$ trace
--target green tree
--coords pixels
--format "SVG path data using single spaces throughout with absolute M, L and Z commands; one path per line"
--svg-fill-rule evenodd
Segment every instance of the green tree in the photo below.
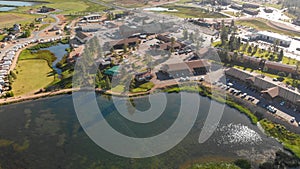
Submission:
M 226 44 L 227 39 L 228 41 L 228 33 L 226 27 L 222 27 L 220 36 L 222 44 L 222 46 L 225 46 Z
M 16 74 L 12 71 L 10 71 L 10 74 L 13 79 L 17 79 L 17 78 Z
M 184 29 L 183 32 L 183 38 L 184 40 L 188 39 L 188 33 L 187 29 Z
M 126 44 L 124 44 L 123 49 L 124 53 L 127 53 L 128 51 L 128 45 Z
M 297 61 L 296 64 L 296 71 L 298 74 L 300 66 L 300 61 Z
M 232 29 L 235 25 L 235 23 L 233 19 L 231 21 L 231 27 Z
M 174 52 L 174 46 L 176 41 L 174 37 L 171 37 L 171 52 Z
M 194 33 L 192 31 L 189 36 L 189 40 L 192 42 L 194 42 Z
M 195 40 L 198 40 L 200 38 L 202 40 L 201 38 L 203 38 L 201 34 L 200 36 L 200 33 L 198 29 L 196 29 L 195 32 Z
M 279 39 L 278 41 L 278 39 L 276 40 L 275 41 L 273 45 L 273 51 L 274 53 L 278 52 Z
M 256 54 L 258 50 L 258 45 L 255 45 L 254 49 L 253 47 L 252 55 Z
M 281 49 L 278 56 L 278 61 L 282 61 L 283 57 L 284 57 L 284 53 L 283 49 Z
M 105 89 L 107 89 L 107 90 L 111 89 L 111 82 L 108 76 L 106 76 L 105 83 Z
M 232 58 L 234 61 L 237 61 L 238 55 L 239 54 L 235 51 Z
M 246 52 L 251 54 L 252 52 L 252 47 L 250 45 L 247 50 L 248 51 Z
M 280 72 L 279 71 L 278 76 L 282 77 L 286 77 L 286 73 L 284 72 Z
M 27 38 L 31 36 L 31 31 L 29 30 L 25 30 L 21 36 L 21 38 Z

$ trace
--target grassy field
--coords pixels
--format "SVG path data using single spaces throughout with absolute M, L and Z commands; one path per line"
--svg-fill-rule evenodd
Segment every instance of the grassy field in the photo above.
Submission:
M 293 133 L 287 130 L 284 126 L 277 124 L 275 124 L 271 122 L 266 120 L 261 120 L 260 123 L 266 132 L 271 136 L 276 138 L 281 142 L 282 142 L 285 148 L 290 149 L 299 159 L 300 157 L 300 135 Z
M 52 7 L 53 8 L 57 9 L 59 10 L 55 13 L 66 14 L 74 14 L 82 12 L 102 12 L 106 7 L 88 1 L 76 0 L 60 1 L 62 0 L 45 0 L 46 3 L 37 4 L 37 5 L 29 7 L 22 7 L 18 8 L 13 12 L 25 12 L 32 8 L 35 9 L 39 8 L 42 6 Z
M 169 5 L 162 5 L 161 7 L 172 9 L 176 9 L 178 11 L 172 12 L 163 12 L 161 13 L 169 14 L 183 18 L 227 18 L 227 16 L 225 16 L 219 13 L 208 13 L 206 10 L 199 8 L 194 7 L 180 6 L 172 4 L 167 4 Z
M 31 52 L 30 50 L 26 49 L 24 50 L 20 53 L 19 60 L 36 59 L 42 59 L 46 61 L 50 65 L 52 65 L 52 62 L 56 60 L 56 58 L 54 54 L 47 50 L 40 50 L 37 52 Z
M 258 30 L 265 31 L 269 31 L 273 32 L 290 36 L 300 36 L 300 34 L 299 33 L 295 33 L 288 31 L 281 30 L 270 26 L 266 23 L 269 21 L 262 19 L 252 19 L 250 20 L 240 20 L 236 21 L 237 26 L 238 25 L 241 25 L 250 27 L 254 28 Z
M 38 15 L 26 14 L 11 12 L 0 12 L 0 27 L 10 27 L 14 24 L 16 23 L 23 24 L 29 23 L 33 22 L 35 18 L 39 17 Z
M 123 85 L 117 85 L 117 86 L 111 89 L 111 91 L 115 92 L 120 93 L 124 92 L 125 88 L 125 86 Z
M 49 84 L 54 80 L 54 76 L 52 75 L 51 75 L 53 70 L 49 67 L 47 61 L 40 59 L 30 59 L 28 60 L 19 60 L 18 63 L 17 67 L 14 72 L 17 74 L 17 79 L 13 82 L 12 87 L 15 96 L 19 96 L 35 92 L 42 88 L 46 87 Z
M 131 92 L 133 93 L 146 92 L 150 90 L 154 87 L 154 83 L 150 82 L 146 83 L 145 83 L 136 88 L 132 89 Z
M 0 41 L 1 41 L 5 38 L 6 34 L 0 34 Z
M 16 23 L 24 24 L 28 24 L 34 21 L 35 18 L 41 17 L 41 15 L 30 14 L 26 14 L 29 9 L 37 9 L 41 7 L 41 6 L 45 6 L 54 8 L 59 10 L 55 13 L 63 14 L 67 14 L 84 15 L 89 12 L 103 12 L 103 10 L 107 9 L 107 7 L 87 1 L 77 0 L 59 1 L 61 0 L 47 0 L 45 1 L 49 3 L 41 3 L 34 6 L 20 7 L 16 9 L 9 12 L 0 12 L 0 28 L 5 27 L 9 27 Z M 52 18 L 45 18 L 45 22 L 52 22 L 55 20 Z
M 296 65 L 297 64 L 297 60 L 295 59 L 294 59 L 287 57 L 283 57 L 282 62 L 283 64 Z

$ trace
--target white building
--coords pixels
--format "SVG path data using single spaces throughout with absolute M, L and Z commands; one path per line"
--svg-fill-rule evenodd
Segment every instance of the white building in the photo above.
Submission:
M 257 33 L 258 37 L 256 37 L 260 40 L 265 41 L 271 43 L 275 43 L 277 41 L 280 46 L 289 47 L 292 41 L 292 39 L 287 36 L 282 35 L 275 33 L 267 31 L 261 31 Z
M 88 22 L 100 22 L 101 20 L 101 18 L 102 16 L 98 14 L 94 14 L 92 15 L 85 16 L 84 15 L 83 20 L 86 20 Z
M 81 25 L 80 28 L 83 32 L 96 32 L 101 30 L 102 29 L 102 25 L 94 23 L 95 24 L 91 24 Z

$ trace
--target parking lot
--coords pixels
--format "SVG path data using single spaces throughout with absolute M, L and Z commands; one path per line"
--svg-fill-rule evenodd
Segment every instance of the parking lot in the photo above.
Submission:
M 237 80 L 229 78 L 227 78 L 226 83 L 226 84 L 219 82 L 214 82 L 213 84 L 217 86 L 221 89 L 234 96 L 252 103 L 253 104 L 261 107 L 265 109 L 271 114 L 273 114 L 283 119 L 293 125 L 298 126 L 299 126 L 298 122 L 300 121 L 300 113 L 299 113 L 292 108 L 285 105 L 285 102 L 270 102 L 262 97 L 260 91 Z

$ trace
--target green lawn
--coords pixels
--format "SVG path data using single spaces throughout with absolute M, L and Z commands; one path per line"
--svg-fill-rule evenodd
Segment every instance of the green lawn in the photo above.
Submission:
M 283 57 L 282 62 L 282 63 L 290 65 L 296 65 L 297 64 L 297 60 L 295 59 L 294 59 L 287 57 Z
M 225 16 L 219 13 L 209 13 L 205 10 L 201 8 L 191 7 L 184 6 L 171 4 L 166 5 L 160 6 L 162 7 L 171 9 L 175 9 L 179 11 L 171 12 L 163 12 L 161 13 L 169 14 L 183 18 L 227 18 L 227 16 Z
M 191 86 L 183 85 L 184 86 L 169 87 L 164 90 L 164 92 L 171 93 L 178 93 L 182 91 L 191 92 L 203 92 L 203 89 L 198 86 L 192 85 Z
M 111 91 L 115 92 L 120 93 L 124 92 L 125 88 L 125 86 L 123 85 L 117 85 L 117 86 L 111 89 Z
M 265 31 L 269 31 L 281 34 L 292 36 L 300 36 L 300 33 L 295 33 L 288 31 L 281 30 L 270 26 L 266 23 L 269 21 L 262 19 L 252 19 L 250 20 L 240 20 L 236 21 L 237 26 L 238 25 L 242 25 L 254 28 L 258 30 Z
M 51 63 L 56 60 L 56 56 L 48 50 L 40 50 L 36 52 L 32 52 L 31 50 L 26 49 L 24 50 L 20 53 L 19 60 L 36 59 L 42 59 L 47 61 L 49 65 L 49 66 L 53 64 Z
M 42 88 L 46 87 L 48 85 L 54 80 L 54 76 L 52 75 L 52 71 L 53 71 L 48 65 L 47 61 L 40 59 L 30 59 L 26 60 L 19 60 L 16 69 L 13 71 L 16 73 L 17 77 L 14 81 L 12 85 L 12 89 L 14 93 L 15 96 L 19 96 L 35 92 Z
M 133 93 L 146 92 L 150 90 L 154 87 L 154 83 L 150 82 L 146 83 L 145 83 L 136 88 L 132 89 L 131 92 Z
M 0 41 L 2 41 L 6 36 L 6 34 L 0 34 Z

